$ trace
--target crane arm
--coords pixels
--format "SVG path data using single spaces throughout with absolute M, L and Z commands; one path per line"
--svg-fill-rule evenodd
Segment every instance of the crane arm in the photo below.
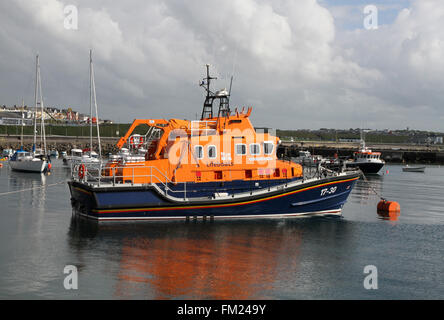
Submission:
M 116 145 L 116 147 L 120 150 L 124 145 L 133 132 L 139 125 L 144 124 L 148 125 L 149 126 L 161 128 L 168 124 L 168 121 L 163 119 L 135 119 L 128 130 L 124 136 L 120 138 Z

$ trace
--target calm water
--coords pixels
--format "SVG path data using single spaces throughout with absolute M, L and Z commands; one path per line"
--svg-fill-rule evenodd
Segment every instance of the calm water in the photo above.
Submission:
M 403 173 L 400 166 L 388 165 L 381 171 L 387 174 L 369 178 L 373 188 L 388 199 L 398 201 L 401 206 L 401 214 L 398 218 L 382 219 L 376 213 L 378 198 L 364 181 L 359 181 L 343 210 L 343 218 L 303 218 L 239 221 L 191 222 L 93 223 L 72 216 L 69 191 L 66 182 L 69 172 L 60 162 L 53 162 L 53 170 L 50 176 L 11 172 L 7 165 L 0 169 L 0 299 L 43 299 L 241 299 L 444 299 L 444 167 L 427 167 L 425 173 Z M 79 271 L 78 290 L 64 290 L 65 265 L 76 265 Z M 363 285 L 365 265 L 375 265 L 378 271 L 378 290 L 366 290 Z M 16 193 L 3 193 L 24 189 L 30 190 Z

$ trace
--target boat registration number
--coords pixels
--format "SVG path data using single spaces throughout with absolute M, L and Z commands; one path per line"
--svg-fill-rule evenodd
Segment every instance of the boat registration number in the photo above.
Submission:
M 335 193 L 337 190 L 337 186 L 333 186 L 335 187 L 325 188 L 321 189 L 321 194 L 320 194 L 321 196 L 328 195 Z

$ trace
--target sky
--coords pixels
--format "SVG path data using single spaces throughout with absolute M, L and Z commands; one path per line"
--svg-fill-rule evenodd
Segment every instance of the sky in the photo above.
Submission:
M 222 1 L 208 0 L 134 0 L 120 1 L 98 0 L 1 0 L 0 5 L 0 104 L 34 104 L 35 56 L 40 56 L 43 95 L 46 106 L 70 108 L 89 114 L 89 49 L 93 50 L 96 90 L 100 118 L 129 123 L 136 118 L 195 119 L 201 112 L 205 92 L 198 85 L 205 75 L 205 65 L 210 64 L 212 74 L 218 78 L 214 83 L 213 90 L 227 88 L 233 75 L 231 109 L 253 106 L 251 120 L 255 126 L 288 129 L 348 128 L 401 129 L 444 131 L 444 2 L 440 0 L 349 1 L 345 0 L 226 0 Z M 377 10 L 377 28 L 365 28 L 370 12 L 363 9 L 372 4 Z M 77 9 L 77 28 L 73 28 L 72 10 L 64 11 L 71 4 Z

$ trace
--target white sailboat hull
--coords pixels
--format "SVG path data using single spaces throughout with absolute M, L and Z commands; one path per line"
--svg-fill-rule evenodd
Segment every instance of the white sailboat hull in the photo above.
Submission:
M 9 161 L 10 166 L 12 170 L 16 171 L 31 172 L 35 172 L 40 173 L 44 172 L 47 166 L 47 160 L 43 161 L 39 159 L 40 160 L 35 160 L 15 161 Z

